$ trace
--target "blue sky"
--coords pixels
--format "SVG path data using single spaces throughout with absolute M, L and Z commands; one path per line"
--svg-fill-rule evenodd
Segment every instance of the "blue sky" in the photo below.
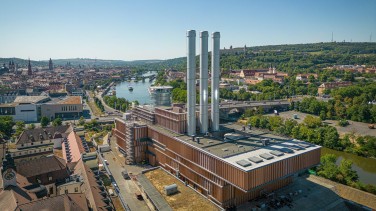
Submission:
M 0 5 L 0 57 L 9 57 L 30 58 L 34 60 L 45 60 L 50 58 L 90 58 L 132 60 L 149 59 L 166 59 L 185 56 L 186 52 L 186 40 L 185 33 L 187 29 L 214 31 L 221 31 L 221 47 L 238 46 L 249 46 L 300 43 L 329 42 L 333 31 L 335 41 L 369 41 L 371 32 L 373 43 L 376 39 L 376 0 L 242 0 L 236 1 L 222 0 L 202 1 L 196 0 L 185 1 L 163 0 L 132 0 L 107 1 L 99 0 L 68 0 L 62 1 L 22 0 L 1 0 Z

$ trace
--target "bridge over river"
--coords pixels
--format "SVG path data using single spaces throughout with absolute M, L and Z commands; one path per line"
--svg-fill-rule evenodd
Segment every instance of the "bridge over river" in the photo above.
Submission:
M 233 120 L 238 118 L 243 114 L 244 114 L 247 109 L 251 109 L 255 110 L 259 107 L 262 107 L 263 109 L 266 113 L 270 112 L 274 112 L 272 110 L 283 111 L 287 110 L 290 105 L 290 102 L 286 100 L 275 100 L 273 101 L 232 101 L 224 102 L 220 103 L 220 118 L 224 120 Z

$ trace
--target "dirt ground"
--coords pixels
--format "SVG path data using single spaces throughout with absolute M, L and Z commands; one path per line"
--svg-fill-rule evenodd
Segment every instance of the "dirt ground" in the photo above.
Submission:
M 376 129 L 369 129 L 367 123 L 357 122 L 356 122 L 349 120 L 350 125 L 349 125 L 345 127 L 338 126 L 338 121 L 334 120 L 326 120 L 322 122 L 335 127 L 338 131 L 338 132 L 341 136 L 346 134 L 355 133 L 356 135 L 360 135 L 364 136 L 368 135 L 372 136 L 376 136 Z M 292 119 L 294 114 L 298 114 L 298 119 L 294 119 L 299 123 L 301 123 L 307 115 L 309 115 L 317 117 L 317 116 L 309 114 L 299 112 L 295 111 L 287 111 L 285 112 L 281 112 L 280 115 L 283 118 L 287 118 Z M 273 115 L 275 114 L 270 114 L 267 116 Z
M 157 169 L 152 171 L 145 173 L 145 175 L 150 181 L 153 185 L 164 198 L 173 210 L 183 211 L 188 210 L 204 210 L 202 211 L 220 210 L 208 200 L 190 188 L 185 186 L 182 182 L 178 180 L 161 169 Z M 164 187 L 173 184 L 177 184 L 179 192 L 171 196 L 167 196 L 164 191 Z

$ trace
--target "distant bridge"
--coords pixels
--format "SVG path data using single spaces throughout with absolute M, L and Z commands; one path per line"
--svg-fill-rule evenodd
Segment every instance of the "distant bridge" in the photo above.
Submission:
M 235 119 L 239 117 L 243 114 L 244 114 L 247 109 L 251 109 L 255 110 L 259 107 L 263 108 L 265 112 L 271 112 L 274 110 L 280 111 L 287 110 L 290 105 L 290 102 L 286 100 L 276 100 L 272 101 L 236 101 L 224 102 L 220 103 L 220 118 L 226 120 L 230 120 Z

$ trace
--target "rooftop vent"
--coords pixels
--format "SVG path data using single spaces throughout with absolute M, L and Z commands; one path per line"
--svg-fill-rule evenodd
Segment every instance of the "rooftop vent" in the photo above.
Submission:
M 236 162 L 237 164 L 243 167 L 247 167 L 252 165 L 249 161 L 242 159 L 244 160 L 240 160 Z
M 269 153 L 276 156 L 280 156 L 284 155 L 284 153 L 276 150 L 272 151 Z
M 228 151 L 228 148 L 223 148 L 222 151 Z
M 259 155 L 260 157 L 265 159 L 268 160 L 272 159 L 274 156 L 271 155 L 266 153 L 261 154 Z
M 265 138 L 261 140 L 263 145 L 264 146 L 265 146 L 269 145 L 270 139 L 269 138 Z
M 299 143 L 296 145 L 302 146 L 300 147 L 308 148 L 312 146 L 312 145 L 305 143 Z
M 279 151 L 286 153 L 294 153 L 294 151 L 288 148 L 284 147 L 285 148 L 280 148 Z
M 263 161 L 262 159 L 255 156 L 251 157 L 250 157 L 247 159 L 253 162 L 256 163 L 264 162 Z
M 290 148 L 294 150 L 303 150 L 305 149 L 297 145 L 291 145 Z

